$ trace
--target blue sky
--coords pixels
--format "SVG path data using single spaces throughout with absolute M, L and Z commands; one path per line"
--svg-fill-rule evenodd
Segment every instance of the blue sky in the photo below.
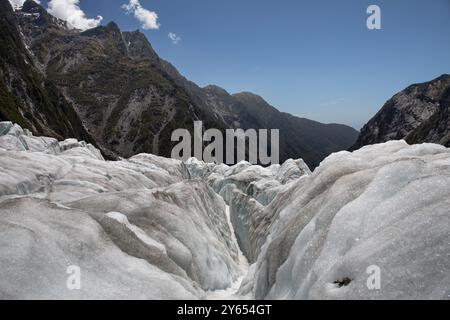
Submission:
M 410 84 L 430 80 L 444 73 L 450 73 L 450 0 L 388 0 L 384 1 L 346 0 L 316 0 L 312 1 L 286 0 L 140 0 L 141 7 L 156 13 L 158 17 L 159 29 L 143 30 L 142 25 L 131 13 L 127 15 L 121 7 L 129 0 L 80 0 L 80 8 L 90 17 L 103 16 L 103 25 L 113 20 L 124 30 L 140 29 L 145 33 L 160 56 L 174 64 L 183 75 L 200 85 L 217 84 L 231 93 L 249 91 L 259 94 L 280 110 L 327 123 L 331 122 L 344 123 L 359 128 L 376 113 L 387 99 Z M 372 4 L 380 5 L 382 16 L 382 30 L 368 30 L 366 26 L 367 7 Z M 176 44 L 168 37 L 169 33 L 174 33 L 179 38 Z

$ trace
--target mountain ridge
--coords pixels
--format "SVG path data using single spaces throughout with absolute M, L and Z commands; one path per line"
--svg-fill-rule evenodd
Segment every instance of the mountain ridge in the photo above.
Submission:
M 280 160 L 284 161 L 290 158 L 304 158 L 310 167 L 314 168 L 330 153 L 349 148 L 356 141 L 357 131 L 344 125 L 337 127 L 291 116 L 281 112 L 253 93 L 240 93 L 231 95 L 219 86 L 202 88 L 183 76 L 171 63 L 160 58 L 145 35 L 139 31 L 121 31 L 117 24 L 113 22 L 84 31 L 68 29 L 66 25 L 46 12 L 40 5 L 31 0 L 27 0 L 21 10 L 14 11 L 21 36 L 32 57 L 30 61 L 67 101 L 71 103 L 86 132 L 94 139 L 104 152 L 112 157 L 128 157 L 138 153 L 147 152 L 168 157 L 175 144 L 170 138 L 174 129 L 185 128 L 192 132 L 194 121 L 202 119 L 205 129 L 216 128 L 223 132 L 227 129 L 280 129 Z M 79 137 L 77 133 L 70 136 Z

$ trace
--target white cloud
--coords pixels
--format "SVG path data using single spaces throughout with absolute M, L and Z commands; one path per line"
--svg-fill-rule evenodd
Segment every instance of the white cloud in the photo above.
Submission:
M 26 0 L 9 0 L 9 1 L 11 5 L 14 9 L 21 8 Z M 40 4 L 40 1 L 38 0 L 33 0 L 37 3 Z
M 69 27 L 78 29 L 85 30 L 96 27 L 100 24 L 103 19 L 101 16 L 97 16 L 97 18 L 90 18 L 86 17 L 86 15 L 81 9 L 79 5 L 79 0 L 49 0 L 48 7 L 47 11 L 51 14 L 60 19 L 67 21 Z
M 181 42 L 181 37 L 178 36 L 174 33 L 170 32 L 168 35 L 168 37 L 172 40 L 173 44 L 177 44 L 180 40 Z
M 140 0 L 130 0 L 128 4 L 121 5 L 122 7 L 129 15 L 130 13 L 134 14 L 134 17 L 142 23 L 142 28 L 147 30 L 152 29 L 159 29 L 160 25 L 158 22 L 158 15 L 154 12 L 143 8 L 139 1 Z

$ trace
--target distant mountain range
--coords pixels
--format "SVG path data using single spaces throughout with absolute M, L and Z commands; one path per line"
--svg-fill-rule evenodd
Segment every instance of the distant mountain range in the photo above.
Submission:
M 31 0 L 25 2 L 22 9 L 14 12 L 7 0 L 0 0 L 1 35 L 0 64 L 0 120 L 11 120 L 38 134 L 60 138 L 75 137 L 92 143 L 99 147 L 105 155 L 114 158 L 119 156 L 126 157 L 145 152 L 169 157 L 174 144 L 170 141 L 171 133 L 178 128 L 193 129 L 193 121 L 202 120 L 205 128 L 216 128 L 223 131 L 228 128 L 280 129 L 280 162 L 292 158 L 303 158 L 312 169 L 331 153 L 349 148 L 355 143 L 358 132 L 351 127 L 337 124 L 324 124 L 283 113 L 271 106 L 260 97 L 251 93 L 242 93 L 231 95 L 217 86 L 200 87 L 185 78 L 169 63 L 159 58 L 142 32 L 122 32 L 114 22 L 83 32 L 68 28 L 65 22 L 50 15 L 43 7 Z
M 356 143 L 351 149 L 356 150 L 363 146 L 394 140 L 405 139 L 409 144 L 414 144 L 427 142 L 441 144 L 450 148 L 450 75 L 445 74 L 433 80 L 425 83 L 412 85 L 400 92 L 390 99 L 374 117 L 363 127 Z

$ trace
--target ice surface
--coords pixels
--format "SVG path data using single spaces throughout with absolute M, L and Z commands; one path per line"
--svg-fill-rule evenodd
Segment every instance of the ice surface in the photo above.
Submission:
M 0 222 L 2 247 L 0 254 L 0 296 L 7 298 L 154 298 L 205 298 L 205 290 L 221 290 L 232 286 L 242 274 L 240 256 L 226 216 L 226 206 L 222 198 L 201 180 L 186 180 L 187 170 L 181 162 L 149 155 L 139 155 L 123 161 L 105 161 L 98 151 L 86 143 L 70 139 L 58 143 L 54 139 L 27 135 L 16 126 L 2 124 L 3 132 L 0 142 Z M 71 264 L 80 265 L 83 275 L 83 292 L 72 292 L 66 288 L 66 268 Z M 76 251 L 73 247 L 81 242 L 81 249 L 88 245 L 93 254 Z M 67 233 L 68 225 L 73 225 L 77 231 Z M 13 279 L 10 274 L 15 270 L 21 270 Z M 28 286 L 36 289 L 27 293 Z M 60 223 L 50 222 L 60 218 Z M 43 238 L 43 243 L 34 240 Z M 16 279 L 17 283 L 7 280 Z
M 110 212 L 105 215 L 105 217 L 111 218 L 115 220 L 126 227 L 128 229 L 134 233 L 140 240 L 149 246 L 152 246 L 160 250 L 162 254 L 167 254 L 167 250 L 163 244 L 153 239 L 144 232 L 143 230 L 136 226 L 131 224 L 128 220 L 126 216 L 124 214 L 116 212 Z
M 168 299 L 196 298 L 201 295 L 201 290 L 182 278 L 165 272 L 141 259 L 129 256 L 114 245 L 100 225 L 87 214 L 78 210 L 60 208 L 44 200 L 22 198 L 6 200 L 1 203 L 0 212 L 0 298 L 5 299 Z M 81 271 L 81 290 L 69 290 L 66 285 L 68 278 L 67 267 L 77 265 Z
M 65 204 L 70 207 L 91 211 L 93 215 L 98 217 L 111 212 L 119 212 L 125 215 L 130 223 L 138 227 L 157 241 L 164 245 L 170 258 L 206 290 L 227 288 L 238 276 L 237 264 L 238 260 L 238 249 L 233 243 L 225 212 L 225 205 L 222 199 L 201 180 L 187 180 L 162 189 L 156 189 L 144 191 L 136 190 L 100 194 Z
M 365 147 L 352 153 L 341 152 L 330 155 L 312 174 L 302 160 L 289 160 L 285 163 L 264 168 L 245 162 L 232 166 L 207 164 L 192 158 L 185 162 L 144 154 L 117 161 L 105 161 L 98 149 L 84 142 L 70 139 L 61 142 L 45 137 L 34 137 L 27 131 L 9 122 L 0 122 L 0 299 L 233 299 L 446 299 L 450 286 L 450 149 L 432 144 L 408 146 L 403 140 Z M 67 267 L 72 265 L 81 267 L 81 291 L 67 288 Z M 367 282 L 374 267 L 380 270 L 380 289 L 369 289 Z
M 291 187 L 290 185 L 311 173 L 303 160 L 288 160 L 282 166 L 275 164 L 269 167 L 254 166 L 247 162 L 243 161 L 234 166 L 206 164 L 195 159 L 190 159 L 184 164 L 192 177 L 201 177 L 218 193 L 222 196 L 230 208 L 231 220 L 234 226 L 238 242 L 245 256 L 251 263 L 255 261 L 266 238 L 268 229 L 272 222 L 273 214 L 264 210 L 264 207 L 270 204 L 276 195 Z
M 240 276 L 233 282 L 231 286 L 226 289 L 220 290 L 208 291 L 206 294 L 207 299 L 212 300 L 236 300 L 248 299 L 250 298 L 249 294 L 247 297 L 238 295 L 238 291 L 241 285 L 242 281 L 247 273 L 249 269 L 249 264 L 246 258 L 239 247 L 238 243 L 235 237 L 232 237 L 233 241 L 235 245 L 238 249 L 238 265 Z M 230 209 L 228 205 L 226 208 L 227 221 L 230 229 L 233 234 L 234 232 L 234 227 L 231 220 L 230 213 Z
M 449 164 L 450 150 L 436 145 L 408 146 L 403 140 L 366 147 L 353 153 L 343 152 L 329 156 L 312 175 L 298 181 L 297 185 L 286 194 L 280 194 L 267 209 L 278 213 L 279 217 L 270 229 L 268 238 L 258 258 L 253 276 L 244 279 L 243 291 L 251 290 L 256 298 L 299 299 L 446 299 L 450 285 L 450 168 Z M 372 291 L 367 285 L 369 275 L 367 271 L 373 265 L 380 269 L 381 289 Z

